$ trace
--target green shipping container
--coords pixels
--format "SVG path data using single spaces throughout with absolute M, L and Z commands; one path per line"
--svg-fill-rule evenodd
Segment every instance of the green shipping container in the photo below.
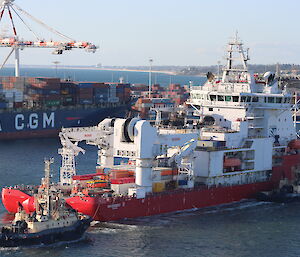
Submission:
M 58 100 L 50 100 L 45 102 L 46 106 L 57 106 L 61 104 L 62 103 Z

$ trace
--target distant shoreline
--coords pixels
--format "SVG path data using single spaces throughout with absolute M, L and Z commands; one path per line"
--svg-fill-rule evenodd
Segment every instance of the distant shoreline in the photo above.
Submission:
M 66 69 L 81 69 L 94 70 L 111 71 L 118 71 L 123 72 L 121 71 L 128 72 L 144 72 L 149 73 L 149 70 L 130 69 L 120 68 L 107 68 L 89 67 L 63 67 Z M 173 71 L 168 71 L 152 70 L 152 73 L 161 73 L 171 75 L 177 75 L 177 73 Z
M 116 71 L 123 72 L 121 71 L 128 72 L 138 72 L 149 73 L 149 70 L 140 69 L 136 69 L 118 68 L 109 68 L 91 67 L 75 67 L 65 66 L 64 69 L 80 69 L 84 70 L 84 69 L 88 70 L 92 70 L 111 71 Z M 155 70 L 150 71 L 153 73 L 159 73 L 163 74 L 176 76 L 177 75 L 185 76 L 204 77 L 206 76 L 206 73 L 194 75 L 182 74 L 177 73 L 179 72 L 173 71 Z
M 58 69 L 75 70 L 92 70 L 107 71 L 126 72 L 138 72 L 149 73 L 149 70 L 142 69 L 138 69 L 118 68 L 105 68 L 95 67 L 87 66 L 89 67 L 66 66 L 62 66 L 58 65 L 57 68 Z M 181 74 L 175 71 L 159 70 L 153 70 L 150 72 L 154 73 L 158 73 L 175 76 L 179 75 L 180 76 L 187 76 L 202 77 L 207 75 L 205 74 L 206 73 L 194 75 L 196 74 L 191 75 L 187 74 Z M 54 66 L 44 65 L 40 66 L 32 65 L 25 65 L 22 67 L 27 68 L 40 68 L 51 69 L 55 69 L 55 67 Z M 6 68 L 14 68 L 14 66 L 10 66 Z

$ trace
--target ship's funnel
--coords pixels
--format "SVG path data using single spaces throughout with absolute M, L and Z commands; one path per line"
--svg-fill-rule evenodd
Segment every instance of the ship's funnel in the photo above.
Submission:
M 206 74 L 208 81 L 212 81 L 214 78 L 215 77 L 213 73 L 211 72 L 209 72 Z

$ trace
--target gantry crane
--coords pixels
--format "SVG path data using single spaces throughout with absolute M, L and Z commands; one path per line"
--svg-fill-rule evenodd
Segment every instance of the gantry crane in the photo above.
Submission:
M 25 11 L 14 3 L 12 3 L 16 0 L 3 0 L 0 4 L 0 23 L 2 19 L 5 12 L 7 12 L 9 16 L 11 22 L 14 35 L 13 37 L 0 37 L 0 47 L 9 47 L 12 49 L 0 67 L 1 70 L 14 51 L 15 53 L 15 76 L 19 78 L 20 72 L 19 68 L 20 64 L 19 50 L 23 50 L 25 48 L 50 48 L 54 49 L 53 54 L 61 54 L 67 50 L 71 50 L 74 48 L 85 49 L 86 51 L 94 53 L 98 49 L 95 45 L 89 42 L 77 42 L 71 38 L 57 31 L 38 19 L 34 17 Z M 46 41 L 41 39 L 37 35 L 24 20 L 20 14 L 21 13 L 25 15 L 32 20 L 58 36 L 62 37 L 66 41 Z M 36 39 L 35 41 L 29 41 L 19 40 L 13 17 L 14 13 L 28 29 L 32 32 Z

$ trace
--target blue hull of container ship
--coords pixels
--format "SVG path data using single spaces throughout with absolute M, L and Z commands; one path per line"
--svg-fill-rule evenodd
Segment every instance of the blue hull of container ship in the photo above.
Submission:
M 42 137 L 56 137 L 62 127 L 80 127 L 97 125 L 100 121 L 107 117 L 124 117 L 127 107 L 125 106 L 117 106 L 119 107 L 95 108 L 79 108 L 68 110 L 63 109 L 51 110 L 24 111 L 18 112 L 8 112 L 0 113 L 0 140 L 9 139 L 41 138 Z

